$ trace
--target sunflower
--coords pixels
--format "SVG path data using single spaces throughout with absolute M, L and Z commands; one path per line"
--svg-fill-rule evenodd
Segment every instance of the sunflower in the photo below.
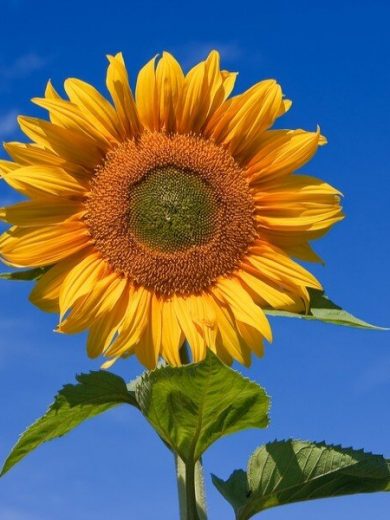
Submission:
M 0 238 L 0 255 L 4 262 L 15 267 L 45 267 L 31 294 L 31 301 L 45 311 L 60 313 L 58 332 L 75 333 L 88 329 L 87 351 L 90 357 L 107 356 L 105 366 L 134 353 L 147 368 L 154 368 L 160 356 L 172 365 L 181 365 L 180 349 L 185 341 L 189 344 L 194 362 L 204 359 L 208 347 L 228 364 L 235 360 L 249 366 L 252 352 L 261 357 L 264 339 L 271 341 L 271 330 L 263 309 L 272 308 L 303 312 L 309 305 L 308 288 L 322 288 L 314 276 L 293 260 L 320 261 L 308 243 L 326 233 L 342 217 L 339 192 L 321 180 L 305 175 L 294 174 L 326 141 L 319 131 L 269 130 L 273 123 L 290 108 L 291 102 L 283 98 L 282 89 L 275 80 L 260 81 L 242 94 L 230 98 L 237 74 L 220 69 L 219 53 L 212 51 L 205 61 L 200 62 L 185 75 L 175 58 L 166 52 L 148 62 L 139 72 L 133 97 L 122 53 L 110 57 L 106 81 L 112 104 L 88 83 L 72 78 L 65 80 L 66 99 L 60 96 L 49 81 L 43 98 L 33 98 L 33 102 L 49 111 L 50 121 L 29 117 L 19 117 L 20 127 L 32 143 L 8 142 L 4 147 L 14 161 L 1 161 L 4 181 L 28 199 L 0 210 L 1 219 L 12 225 Z

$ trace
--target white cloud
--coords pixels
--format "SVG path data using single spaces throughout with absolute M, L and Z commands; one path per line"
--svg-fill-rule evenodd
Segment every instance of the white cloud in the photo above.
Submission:
M 16 132 L 18 129 L 17 117 L 20 112 L 16 109 L 12 109 L 4 114 L 0 114 L 0 141 L 4 140 Z
M 360 378 L 355 381 L 355 388 L 357 392 L 368 392 L 380 386 L 385 386 L 390 384 L 390 356 L 386 355 L 374 361 L 370 365 L 366 367 L 364 372 L 361 374 Z
M 11 63 L 7 64 L 1 63 L 0 66 L 0 79 L 5 80 L 10 80 L 22 78 L 28 76 L 32 73 L 43 68 L 48 61 L 36 53 L 30 52 L 21 56 Z
M 0 518 L 8 520 L 42 520 L 42 518 L 39 519 L 39 517 L 24 510 L 12 507 L 2 506 L 0 509 Z

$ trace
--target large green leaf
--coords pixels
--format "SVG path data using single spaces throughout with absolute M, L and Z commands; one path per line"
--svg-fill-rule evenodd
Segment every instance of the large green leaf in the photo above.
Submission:
M 43 275 L 49 268 L 47 266 L 43 268 L 37 268 L 26 270 L 17 271 L 11 272 L 0 273 L 0 279 L 8 280 L 23 281 L 29 281 L 37 279 Z
M 305 314 L 294 313 L 285 311 L 280 311 L 271 309 L 265 311 L 268 315 L 275 316 L 304 319 L 309 320 L 315 320 L 333 324 L 351 327 L 375 330 L 388 330 L 388 329 L 370 324 L 362 320 L 357 318 L 334 303 L 321 291 L 309 289 L 310 297 L 310 305 L 309 312 Z
M 293 440 L 278 441 L 259 447 L 249 459 L 247 473 L 241 470 L 235 471 L 226 482 L 213 475 L 213 482 L 222 495 L 230 502 L 235 511 L 237 520 L 247 520 L 257 513 L 269 508 L 300 501 L 360 493 L 390 490 L 390 462 L 381 456 L 331 445 Z
M 21 436 L 6 460 L 1 472 L 0 477 L 29 453 L 43 443 L 64 435 L 76 427 L 82 422 L 99 414 L 121 403 L 126 403 L 138 407 L 133 392 L 128 389 L 123 379 L 109 372 L 99 371 L 77 376 L 78 384 L 65 386 L 56 396 L 54 401 L 45 414 L 28 428 Z
M 210 350 L 205 360 L 199 363 L 178 367 L 163 366 L 145 374 L 136 388 L 136 397 L 142 411 L 163 440 L 188 464 L 196 462 L 208 446 L 224 435 L 252 427 L 262 428 L 268 425 L 268 417 L 269 399 L 263 389 L 255 383 L 223 364 Z

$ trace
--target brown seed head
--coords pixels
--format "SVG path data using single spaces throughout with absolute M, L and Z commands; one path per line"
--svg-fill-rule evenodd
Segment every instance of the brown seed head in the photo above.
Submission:
M 97 248 L 115 271 L 129 278 L 136 285 L 144 286 L 162 296 L 198 294 L 210 287 L 219 276 L 228 274 L 235 270 L 256 236 L 254 217 L 254 203 L 242 169 L 225 149 L 197 136 L 145 132 L 138 141 L 126 141 L 109 153 L 103 165 L 98 167 L 91 184 L 91 193 L 86 203 L 87 209 L 86 221 Z

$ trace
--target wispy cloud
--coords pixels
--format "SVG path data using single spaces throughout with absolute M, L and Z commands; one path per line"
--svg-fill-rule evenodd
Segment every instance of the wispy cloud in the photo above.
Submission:
M 368 392 L 380 386 L 385 386 L 390 384 L 390 356 L 386 355 L 378 359 L 366 368 L 362 374 L 360 378 L 355 381 L 355 388 L 357 392 Z
M 23 2 L 23 0 L 4 0 L 4 3 L 9 6 L 13 8 L 17 8 L 21 6 Z
M 20 323 L 23 322 L 24 331 L 28 334 L 35 328 L 33 322 L 23 314 L 24 315 L 17 318 L 0 318 L 0 329 L 1 333 L 0 342 L 0 372 L 5 369 L 6 370 L 10 363 L 11 363 L 18 359 L 33 359 L 37 356 L 38 350 L 37 348 L 38 342 L 33 340 L 27 342 L 22 334 L 20 334 Z M 8 518 L 2 516 L 0 511 L 0 518 Z M 10 339 L 12 336 L 12 343 L 10 343 Z M 11 283 L 21 283 L 19 282 L 8 282 Z M 6 269 L 2 269 L 3 273 Z
M 2 506 L 0 509 L 0 517 L 4 519 L 11 520 L 39 520 L 39 517 L 35 515 L 28 512 L 28 511 L 12 507 Z
M 19 113 L 18 109 L 12 109 L 7 112 L 3 114 L 0 113 L 0 141 L 8 138 L 16 132 L 18 128 L 17 117 Z
M 0 79 L 5 80 L 10 80 L 23 78 L 28 76 L 34 72 L 43 68 L 46 64 L 47 60 L 38 54 L 34 52 L 29 52 L 19 57 L 13 62 L 8 64 L 0 63 Z

